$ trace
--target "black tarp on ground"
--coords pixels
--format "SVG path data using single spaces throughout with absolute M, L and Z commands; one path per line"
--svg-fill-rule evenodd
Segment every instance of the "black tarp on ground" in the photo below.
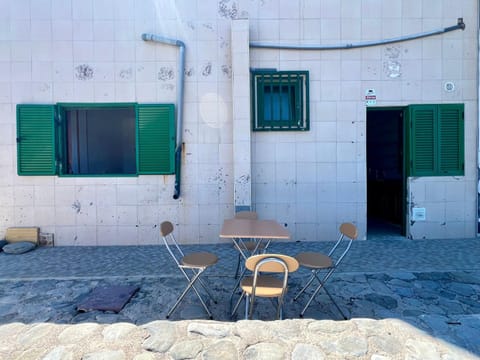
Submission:
M 94 310 L 119 312 L 136 292 L 140 289 L 138 286 L 113 285 L 106 287 L 95 287 L 88 296 L 77 306 L 77 310 L 84 312 Z

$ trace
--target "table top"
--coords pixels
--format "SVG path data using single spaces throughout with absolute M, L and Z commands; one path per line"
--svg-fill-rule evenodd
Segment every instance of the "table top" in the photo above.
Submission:
M 225 220 L 222 227 L 220 235 L 221 238 L 258 238 L 281 239 L 290 239 L 290 235 L 287 229 L 274 220 L 264 220 L 242 219 L 238 219 L 234 218 Z

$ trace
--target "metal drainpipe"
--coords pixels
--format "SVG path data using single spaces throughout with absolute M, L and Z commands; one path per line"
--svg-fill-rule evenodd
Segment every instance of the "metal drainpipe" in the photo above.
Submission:
M 458 18 L 456 25 L 436 30 L 399 37 L 382 40 L 360 42 L 358 43 L 323 45 L 297 45 L 279 44 L 256 42 L 250 42 L 250 47 L 253 48 L 274 49 L 297 50 L 333 50 L 350 49 L 374 46 L 406 41 L 426 37 L 440 34 L 460 29 L 465 30 L 465 25 L 462 18 Z
M 184 80 L 185 58 L 185 43 L 179 40 L 150 34 L 144 33 L 141 36 L 142 40 L 157 42 L 165 44 L 177 46 L 179 49 L 179 58 L 177 84 L 177 96 L 176 131 L 175 167 L 175 181 L 173 198 L 177 200 L 180 196 L 181 172 L 182 137 L 183 116 Z

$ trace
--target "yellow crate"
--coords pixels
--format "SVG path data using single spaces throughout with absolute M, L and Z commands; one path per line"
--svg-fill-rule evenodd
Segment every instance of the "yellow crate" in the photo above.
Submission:
M 23 241 L 32 242 L 38 245 L 39 241 L 39 227 L 12 227 L 7 229 L 5 236 L 5 240 L 10 243 L 22 242 Z

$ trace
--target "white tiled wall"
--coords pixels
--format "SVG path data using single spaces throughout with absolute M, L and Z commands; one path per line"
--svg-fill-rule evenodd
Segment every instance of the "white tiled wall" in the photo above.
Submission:
M 412 179 L 409 184 L 410 196 L 427 210 L 427 222 L 413 224 L 410 230 L 413 237 L 440 237 L 473 236 L 476 222 L 477 62 L 477 3 L 472 0 L 449 1 L 313 0 L 212 0 L 144 1 L 122 0 L 2 0 L 0 6 L 0 236 L 8 226 L 40 226 L 43 232 L 54 232 L 57 245 L 75 245 L 154 244 L 159 242 L 158 225 L 163 220 L 172 220 L 178 227 L 178 237 L 184 243 L 211 243 L 220 241 L 218 235 L 223 219 L 232 216 L 236 205 L 255 207 L 261 217 L 278 219 L 291 230 L 293 240 L 320 240 L 333 238 L 340 221 L 355 221 L 364 237 L 366 222 L 365 88 L 376 88 L 379 107 L 428 102 L 464 102 L 466 111 L 466 177 L 449 179 Z M 177 50 L 174 46 L 143 42 L 140 37 L 145 32 L 183 40 L 186 45 L 185 91 L 183 138 L 185 149 L 182 168 L 181 199 L 173 200 L 173 176 L 143 176 L 132 178 L 92 178 L 20 177 L 16 175 L 15 106 L 20 103 L 95 102 L 176 102 Z M 305 133 L 249 133 L 249 67 L 265 67 L 283 70 L 310 70 L 310 131 Z M 343 51 L 302 51 L 256 50 L 231 42 L 252 40 L 294 44 L 335 44 L 388 38 L 454 25 L 458 17 L 464 17 L 467 29 L 431 38 L 383 46 Z M 450 94 L 442 90 L 446 80 L 456 83 L 456 90 Z M 249 176 L 247 187 L 234 186 L 243 175 Z M 243 19 L 233 37 L 233 19 Z
M 282 70 L 310 70 L 310 109 L 311 129 L 309 133 L 287 134 L 253 133 L 253 158 L 254 202 L 257 209 L 277 218 L 288 225 L 297 240 L 320 240 L 333 238 L 337 226 L 344 221 L 354 221 L 359 227 L 363 238 L 366 230 L 366 111 L 363 99 L 366 89 L 375 88 L 377 93 L 377 106 L 397 106 L 421 103 L 464 102 L 466 111 L 466 176 L 457 178 L 435 178 L 413 179 L 409 182 L 410 197 L 424 197 L 415 204 L 427 208 L 427 221 L 411 223 L 408 235 L 414 238 L 447 238 L 476 236 L 476 142 L 478 125 L 475 99 L 477 92 L 474 84 L 476 63 L 475 42 L 477 22 L 473 14 L 477 14 L 475 1 L 458 2 L 457 7 L 430 1 L 358 1 L 305 1 L 286 5 L 289 14 L 286 20 L 260 16 L 251 19 L 251 40 L 281 44 L 341 44 L 390 38 L 437 29 L 456 24 L 457 18 L 462 17 L 467 25 L 467 30 L 424 39 L 361 49 L 337 51 L 289 51 L 251 49 L 252 67 L 272 67 Z M 444 92 L 444 81 L 452 81 L 459 87 L 452 93 Z M 284 202 L 289 204 L 285 212 Z M 439 185 L 443 191 L 435 190 Z M 430 189 L 426 194 L 421 190 Z M 440 200 L 439 193 L 445 194 Z

